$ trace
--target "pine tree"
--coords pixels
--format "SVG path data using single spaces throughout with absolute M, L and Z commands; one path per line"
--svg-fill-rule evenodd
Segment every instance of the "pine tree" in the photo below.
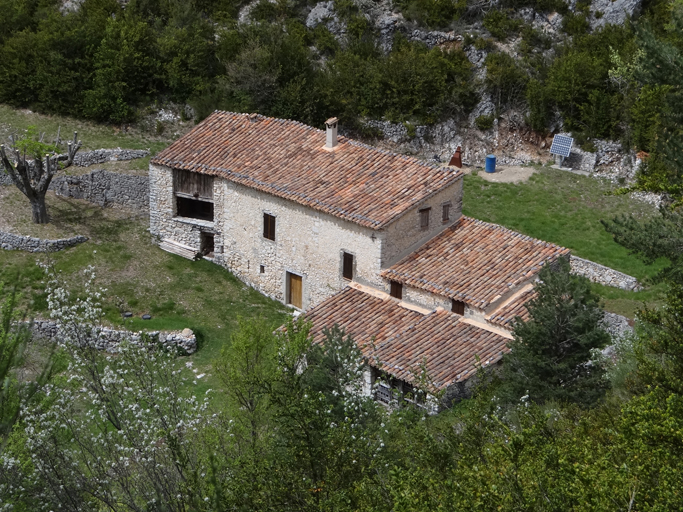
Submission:
M 591 350 L 605 346 L 610 340 L 609 334 L 602 328 L 603 312 L 599 303 L 599 297 L 591 291 L 588 279 L 570 274 L 569 262 L 562 258 L 555 265 L 544 267 L 539 275 L 540 281 L 536 286 L 537 296 L 527 305 L 531 319 L 525 322 L 517 318 L 514 325 L 514 339 L 509 345 L 511 352 L 504 356 L 500 396 L 514 402 L 524 395 L 538 403 L 552 401 L 577 403 L 584 406 L 589 406 L 601 398 L 607 387 L 603 368 L 591 362 Z

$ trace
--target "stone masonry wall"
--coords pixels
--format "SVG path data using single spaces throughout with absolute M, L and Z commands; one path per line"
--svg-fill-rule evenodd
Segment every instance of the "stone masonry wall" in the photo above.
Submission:
M 21 250 L 31 252 L 56 252 L 79 244 L 88 241 L 86 237 L 79 235 L 68 239 L 48 240 L 14 234 L 0 231 L 0 248 L 7 250 Z
M 115 149 L 102 149 L 85 152 L 78 152 L 74 158 L 74 165 L 84 167 L 104 163 L 110 161 L 126 161 L 146 157 L 151 153 L 147 150 L 134 150 L 117 148 Z
M 115 205 L 123 206 L 133 209 L 149 210 L 149 178 L 145 176 L 136 176 L 111 172 L 104 170 L 94 170 L 88 174 L 75 176 L 57 176 L 50 185 L 50 189 L 54 190 L 56 194 L 60 196 L 86 200 L 104 207 Z
M 408 211 L 387 227 L 383 236 L 382 259 L 382 267 L 387 268 L 415 250 L 426 242 L 451 225 L 461 216 L 462 204 L 462 192 L 463 182 L 462 178 L 446 189 L 439 192 Z M 420 209 L 431 207 L 430 218 L 430 225 L 428 231 L 420 228 Z M 442 223 L 442 205 L 447 202 L 451 203 L 450 212 L 450 222 Z
M 191 330 L 187 329 L 181 331 L 164 332 L 154 331 L 146 333 L 154 343 L 159 343 L 164 345 L 168 348 L 175 347 L 184 355 L 189 355 L 193 353 L 197 350 L 197 342 L 196 337 Z M 133 343 L 140 343 L 142 332 L 135 332 L 123 330 L 117 330 L 103 327 L 97 330 L 98 339 L 96 343 L 96 349 L 112 353 L 117 353 L 117 346 L 124 340 L 128 340 Z M 35 336 L 47 339 L 52 339 L 59 335 L 60 326 L 56 321 L 36 320 L 33 324 L 32 330 Z
M 342 252 L 354 254 L 354 281 L 381 287 L 380 268 L 381 242 L 377 232 L 342 219 L 224 180 L 217 180 L 217 187 L 213 193 L 216 204 L 216 230 L 223 245 L 222 263 L 244 281 L 263 293 L 281 301 L 286 299 L 286 273 L 290 272 L 302 276 L 302 308 L 306 309 L 318 303 L 346 286 L 347 282 L 342 276 Z M 263 216 L 265 212 L 276 217 L 275 241 L 263 238 Z
M 570 261 L 572 273 L 586 277 L 593 282 L 626 290 L 636 291 L 641 288 L 636 278 L 597 263 L 577 257 L 572 255 Z

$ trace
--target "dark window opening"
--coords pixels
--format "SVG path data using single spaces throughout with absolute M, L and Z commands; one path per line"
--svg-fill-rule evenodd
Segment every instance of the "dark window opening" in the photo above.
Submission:
M 402 298 L 402 289 L 403 287 L 401 283 L 395 281 L 391 281 L 390 284 L 390 295 L 393 297 L 401 300 Z
M 200 242 L 200 251 L 203 256 L 214 257 L 214 234 L 210 233 L 201 233 Z
M 450 210 L 451 206 L 450 202 L 442 205 L 442 222 L 447 223 L 450 219 Z
M 452 312 L 460 315 L 464 315 L 465 313 L 465 303 L 461 301 L 458 301 L 453 299 L 452 302 Z
M 420 219 L 420 228 L 423 229 L 428 229 L 429 227 L 429 220 L 431 208 L 425 208 L 420 210 L 419 209 Z
M 260 265 L 260 273 L 263 274 L 265 273 L 265 267 L 264 265 Z
M 353 280 L 353 269 L 354 255 L 344 252 L 343 255 L 343 269 L 342 274 L 344 279 Z
M 276 220 L 275 216 L 264 213 L 264 225 L 263 234 L 264 238 L 275 241 L 275 224 Z
M 214 204 L 210 202 L 186 198 L 184 197 L 177 197 L 176 200 L 177 212 L 177 216 L 202 220 L 209 221 L 214 221 Z

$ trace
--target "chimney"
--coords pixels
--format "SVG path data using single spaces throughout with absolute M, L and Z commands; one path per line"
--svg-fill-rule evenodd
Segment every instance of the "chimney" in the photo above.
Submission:
M 338 145 L 337 136 L 337 131 L 338 119 L 335 117 L 329 119 L 325 122 L 326 128 L 326 142 L 325 149 L 333 149 Z
M 460 168 L 462 167 L 461 151 L 461 147 L 459 146 L 458 146 L 455 153 L 454 154 L 449 163 L 449 166 L 454 166 Z

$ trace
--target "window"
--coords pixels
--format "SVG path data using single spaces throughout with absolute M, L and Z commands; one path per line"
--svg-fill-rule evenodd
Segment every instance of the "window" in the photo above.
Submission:
M 275 227 L 276 217 L 270 214 L 264 213 L 264 224 L 263 234 L 264 238 L 275 241 Z
M 353 280 L 353 269 L 354 257 L 351 253 L 343 252 L 343 265 L 342 274 L 344 279 Z
M 453 299 L 452 302 L 452 312 L 460 315 L 464 315 L 465 313 L 465 303 L 461 301 L 458 301 Z
M 187 198 L 180 196 L 176 196 L 176 215 L 180 217 L 191 218 L 201 220 L 210 221 L 214 221 L 214 204 L 211 202 Z
M 264 265 L 260 265 L 260 273 L 263 274 L 265 273 L 265 267 Z
M 379 383 L 376 388 L 375 395 L 376 400 L 385 404 L 390 404 L 393 398 L 392 388 L 388 385 L 384 383 Z
M 394 281 L 390 281 L 390 295 L 395 298 L 400 299 L 402 299 L 402 284 L 398 282 Z
M 287 303 L 292 305 L 300 309 L 302 308 L 302 277 L 293 273 L 287 272 Z
M 423 229 L 428 229 L 429 227 L 429 220 L 431 208 L 424 208 L 419 210 L 420 218 L 420 228 Z
M 447 223 L 450 219 L 450 213 L 451 203 L 446 203 L 442 205 L 442 221 L 443 223 Z

